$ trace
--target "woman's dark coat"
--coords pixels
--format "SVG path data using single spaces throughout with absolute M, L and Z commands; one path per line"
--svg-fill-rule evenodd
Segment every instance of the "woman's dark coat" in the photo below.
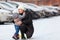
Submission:
M 33 25 L 31 12 L 27 11 L 25 11 L 26 15 L 25 14 L 25 18 L 22 19 L 23 25 L 22 23 L 22 27 L 20 27 L 21 32 L 26 34 L 27 35 L 27 39 L 28 38 L 32 37 L 34 30 Z

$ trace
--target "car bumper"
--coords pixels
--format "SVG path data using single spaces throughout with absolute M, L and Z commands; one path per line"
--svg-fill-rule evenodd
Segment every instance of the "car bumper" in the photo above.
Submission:
M 11 22 L 12 20 L 12 16 L 0 16 L 0 22 Z

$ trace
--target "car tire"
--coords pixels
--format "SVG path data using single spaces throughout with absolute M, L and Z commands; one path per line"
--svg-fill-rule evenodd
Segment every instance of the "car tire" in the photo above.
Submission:
M 0 24 L 4 24 L 4 22 L 0 22 Z

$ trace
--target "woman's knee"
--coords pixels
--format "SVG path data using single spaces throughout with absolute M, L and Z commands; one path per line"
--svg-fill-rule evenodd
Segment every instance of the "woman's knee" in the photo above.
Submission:
M 32 36 L 32 34 L 28 35 L 27 34 L 27 38 L 31 38 Z
M 27 38 L 31 38 L 33 34 L 33 32 L 27 32 L 26 34 Z

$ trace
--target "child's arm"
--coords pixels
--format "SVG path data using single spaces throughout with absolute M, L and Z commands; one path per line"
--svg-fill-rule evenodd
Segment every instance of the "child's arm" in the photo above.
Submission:
M 15 24 L 19 25 L 23 24 L 22 23 L 19 17 L 17 16 L 20 14 L 15 14 L 17 13 L 13 14 L 13 20 Z

